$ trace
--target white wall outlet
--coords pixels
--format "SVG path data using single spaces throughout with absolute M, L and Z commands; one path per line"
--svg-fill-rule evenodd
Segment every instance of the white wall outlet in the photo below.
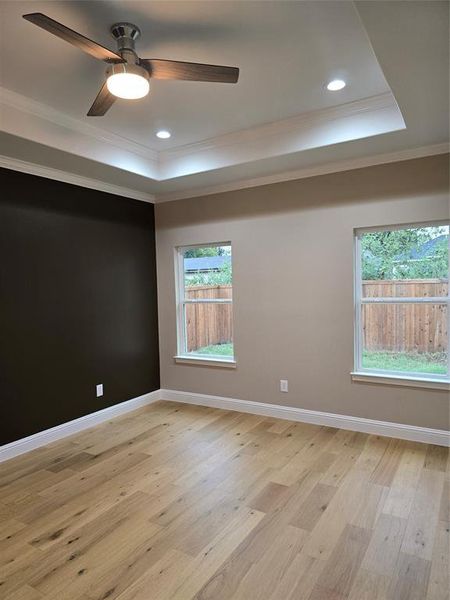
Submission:
M 103 396 L 103 384 L 97 384 L 96 387 L 96 396 L 99 397 Z
M 288 392 L 288 380 L 280 380 L 280 391 L 283 392 Z

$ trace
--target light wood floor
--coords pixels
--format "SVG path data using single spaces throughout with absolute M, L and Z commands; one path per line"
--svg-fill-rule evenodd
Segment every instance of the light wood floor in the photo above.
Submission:
M 5 600 L 231 600 L 448 600 L 449 502 L 448 453 L 444 448 L 328 428 L 173 403 L 161 402 L 0 465 L 0 596 Z

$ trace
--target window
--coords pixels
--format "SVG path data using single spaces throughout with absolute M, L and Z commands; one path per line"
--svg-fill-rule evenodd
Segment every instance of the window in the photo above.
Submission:
M 449 382 L 448 343 L 448 321 L 449 293 L 448 289 L 449 257 L 449 224 L 437 223 L 362 230 L 356 231 L 355 270 L 355 375 L 370 375 L 433 382 Z
M 232 259 L 231 242 L 177 248 L 176 252 L 177 272 L 177 311 L 178 347 L 176 359 L 182 362 L 212 362 L 226 366 L 234 366 L 232 291 Z

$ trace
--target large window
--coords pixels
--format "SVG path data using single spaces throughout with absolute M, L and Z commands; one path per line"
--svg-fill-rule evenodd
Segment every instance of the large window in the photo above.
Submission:
M 234 363 L 232 292 L 232 260 L 231 242 L 177 248 L 176 254 L 177 270 L 178 358 L 187 358 L 206 361 L 211 360 L 226 363 Z
M 355 371 L 361 373 L 429 380 L 448 381 L 449 375 L 448 349 L 449 269 L 449 225 L 441 223 L 361 230 L 356 231 L 355 274 Z

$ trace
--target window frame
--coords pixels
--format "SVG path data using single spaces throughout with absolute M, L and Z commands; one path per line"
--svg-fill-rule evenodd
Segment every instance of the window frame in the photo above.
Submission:
M 215 242 L 184 245 L 175 247 L 175 275 L 177 338 L 177 352 L 174 358 L 176 362 L 184 364 L 191 364 L 211 366 L 236 367 L 236 362 L 233 339 L 233 357 L 226 357 L 218 355 L 206 355 L 191 353 L 187 352 L 187 337 L 185 313 L 186 305 L 191 304 L 229 304 L 233 305 L 234 295 L 234 287 L 232 282 L 233 291 L 232 298 L 228 299 L 221 298 L 213 299 L 186 299 L 185 294 L 184 252 L 193 249 L 226 246 L 231 246 L 231 265 L 233 274 L 233 248 L 231 240 Z M 234 321 L 232 313 L 233 324 Z
M 401 385 L 409 385 L 413 387 L 427 387 L 446 390 L 450 389 L 450 353 L 447 347 L 447 373 L 443 375 L 408 371 L 397 371 L 368 368 L 362 366 L 363 343 L 362 308 L 364 304 L 436 304 L 447 305 L 447 320 L 450 315 L 450 296 L 428 297 L 362 297 L 361 249 L 361 236 L 366 233 L 436 226 L 450 226 L 450 220 L 443 219 L 424 222 L 358 228 L 354 229 L 354 365 L 354 369 L 351 373 L 353 381 L 367 381 L 373 383 L 387 383 Z

